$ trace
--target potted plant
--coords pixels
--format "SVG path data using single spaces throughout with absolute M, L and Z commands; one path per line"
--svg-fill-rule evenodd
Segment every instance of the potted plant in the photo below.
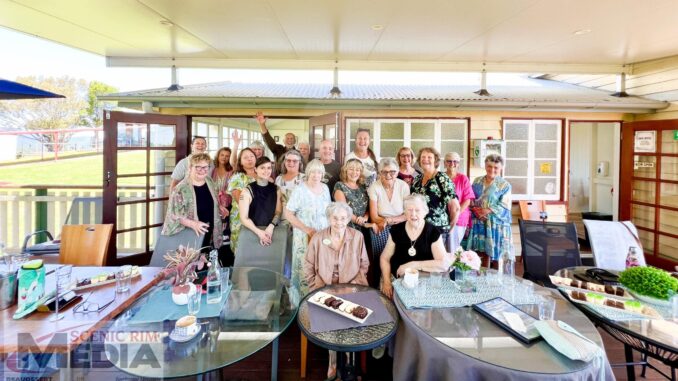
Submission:
M 638 298 L 652 303 L 667 304 L 669 299 L 673 295 L 678 294 L 678 280 L 665 271 L 651 266 L 641 266 L 637 267 L 632 267 L 625 270 L 620 273 L 619 278 L 620 283 L 632 292 Z
M 465 251 L 460 247 L 458 247 L 453 254 L 455 257 L 455 261 L 452 266 L 450 273 L 451 279 L 455 280 L 456 278 L 463 279 L 463 273 L 471 270 L 478 271 L 481 265 L 481 260 L 477 253 L 473 251 Z
M 163 271 L 164 277 L 172 277 L 172 299 L 175 304 L 179 305 L 183 305 L 187 304 L 189 296 L 197 292 L 196 287 L 192 282 L 198 277 L 196 271 L 204 268 L 208 263 L 204 255 L 200 251 L 200 249 L 196 249 L 180 246 L 175 251 L 169 251 L 164 255 L 164 259 L 169 263 Z

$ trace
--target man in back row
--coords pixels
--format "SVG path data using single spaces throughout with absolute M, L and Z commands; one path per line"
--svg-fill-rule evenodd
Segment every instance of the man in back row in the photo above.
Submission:
M 296 141 L 296 136 L 292 133 L 286 133 L 284 139 L 284 145 L 277 144 L 274 139 L 269 132 L 266 126 L 266 118 L 262 112 L 257 112 L 255 118 L 259 124 L 261 133 L 265 143 L 273 154 L 275 159 L 276 163 L 279 161 L 283 154 L 292 149 L 298 149 L 295 147 Z

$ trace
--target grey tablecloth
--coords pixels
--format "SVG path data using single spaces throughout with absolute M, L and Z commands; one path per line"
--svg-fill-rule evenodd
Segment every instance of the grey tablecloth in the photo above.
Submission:
M 490 381 L 513 380 L 586 380 L 597 381 L 600 374 L 599 368 L 590 363 L 586 366 L 580 363 L 578 367 L 582 369 L 573 372 L 544 374 L 546 373 L 522 371 L 480 360 L 459 351 L 429 335 L 420 325 L 439 328 L 443 325 L 447 325 L 451 331 L 457 331 L 458 337 L 453 340 L 473 343 L 474 336 L 480 334 L 471 327 L 482 330 L 492 330 L 485 318 L 467 308 L 449 309 L 459 313 L 471 321 L 456 321 L 445 318 L 453 316 L 459 320 L 460 314 L 426 310 L 417 311 L 417 322 L 405 313 L 401 302 L 396 300 L 396 305 L 403 321 L 398 328 L 395 340 L 393 374 L 394 380 L 486 380 Z M 517 364 L 548 358 L 552 359 L 554 366 L 564 369 L 571 367 L 574 362 L 557 353 L 543 341 L 535 344 L 528 350 L 521 344 L 494 330 L 493 333 L 483 339 L 506 343 L 504 348 L 487 349 L 496 353 L 505 350 L 504 361 L 513 361 Z M 615 380 L 608 361 L 604 358 L 605 380 Z M 482 359 L 483 348 L 478 348 Z

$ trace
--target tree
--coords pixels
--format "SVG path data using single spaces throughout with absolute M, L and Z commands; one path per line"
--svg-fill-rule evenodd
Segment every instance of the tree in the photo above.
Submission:
M 88 104 L 86 117 L 82 119 L 82 124 L 94 128 L 102 126 L 103 120 L 103 111 L 112 109 L 116 106 L 116 102 L 109 102 L 99 101 L 97 98 L 102 95 L 113 93 L 118 91 L 118 89 L 107 84 L 97 81 L 91 81 L 89 85 L 87 96 L 87 100 Z
M 83 118 L 87 115 L 88 109 L 87 97 L 88 93 L 88 85 L 85 80 L 77 79 L 67 76 L 57 78 L 51 77 L 46 78 L 42 77 L 28 76 L 30 77 L 18 77 L 15 81 L 28 85 L 63 95 L 67 98 L 4 101 L 0 102 L 0 111 L 13 129 L 32 131 L 53 130 L 67 129 L 80 124 Z M 36 133 L 29 136 L 43 143 L 53 143 L 47 145 L 49 151 L 53 149 L 54 144 L 62 144 L 68 141 L 72 134 Z

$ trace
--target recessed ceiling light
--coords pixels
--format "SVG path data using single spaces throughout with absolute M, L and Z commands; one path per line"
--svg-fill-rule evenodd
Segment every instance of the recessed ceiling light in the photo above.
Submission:
M 582 35 L 587 34 L 591 32 L 591 29 L 581 29 L 574 32 L 572 33 L 575 35 Z
M 384 26 L 380 24 L 375 24 L 371 26 L 371 29 L 375 31 L 383 30 L 384 28 Z
M 161 25 L 169 27 L 174 25 L 171 21 L 163 19 L 164 20 L 160 20 L 160 23 Z

